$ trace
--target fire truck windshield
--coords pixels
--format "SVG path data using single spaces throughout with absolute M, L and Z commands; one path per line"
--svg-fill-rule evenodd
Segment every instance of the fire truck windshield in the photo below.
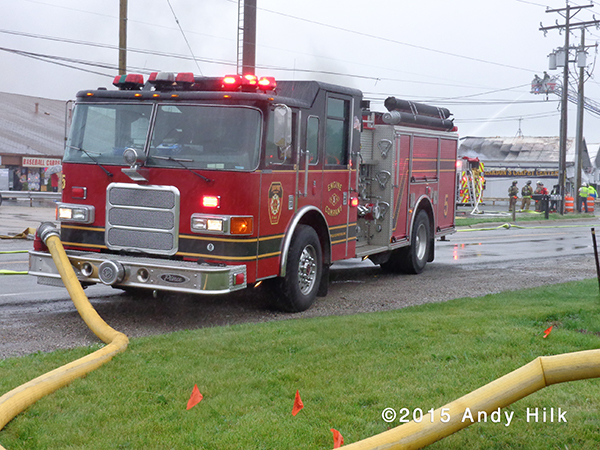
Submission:
M 79 103 L 76 107 L 64 158 L 65 162 L 114 165 L 124 165 L 123 153 L 126 148 L 133 148 L 148 153 L 147 166 L 181 168 L 181 161 L 185 161 L 186 168 L 195 169 L 230 170 L 255 170 L 259 165 L 262 124 L 262 113 L 258 109 L 242 106 L 189 105 L 173 104 L 96 104 Z M 156 111 L 153 117 L 153 107 Z
M 75 109 L 69 137 L 65 154 L 64 161 L 82 163 L 123 165 L 123 153 L 126 148 L 144 149 L 149 127 L 152 110 L 152 104 L 78 104 Z
M 193 169 L 254 170 L 259 165 L 262 113 L 254 108 L 235 106 L 183 105 L 167 105 L 163 104 L 158 106 L 155 122 L 150 143 L 148 166 L 157 166 L 180 167 L 175 159 L 186 160 L 185 166 Z M 173 159 L 164 158 L 169 156 Z

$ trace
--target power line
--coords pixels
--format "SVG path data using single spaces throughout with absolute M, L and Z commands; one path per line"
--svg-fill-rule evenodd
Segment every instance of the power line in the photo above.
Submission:
M 202 72 L 199 65 L 197 60 L 194 54 L 190 44 L 183 30 L 174 10 L 171 4 L 170 0 L 166 0 L 170 8 L 176 22 L 186 43 L 194 61 L 201 75 L 202 75 Z
M 64 38 L 60 38 L 44 35 L 0 29 L 0 33 L 2 33 L 39 39 L 59 42 L 103 48 L 116 50 L 120 47 L 114 45 L 108 44 L 95 43 L 87 41 L 76 40 Z M 192 60 L 193 58 L 185 55 L 165 52 L 161 52 L 154 50 L 149 50 L 130 48 L 127 51 L 157 56 L 168 57 L 186 60 Z M 230 61 L 204 58 L 195 58 L 199 61 L 215 64 L 230 65 L 236 65 Z
M 545 113 L 526 115 L 506 116 L 502 117 L 488 118 L 473 118 L 469 119 L 461 118 L 456 118 L 455 122 L 460 124 L 475 123 L 500 122 L 507 122 L 521 119 L 526 120 L 532 120 L 558 116 L 561 113 L 557 112 L 551 113 Z
M 358 79 L 377 81 L 384 81 L 409 83 L 429 85 L 451 87 L 472 88 L 473 86 L 445 83 L 439 83 L 416 80 L 410 80 L 384 77 L 366 76 L 332 71 L 308 69 L 289 68 L 276 66 L 264 65 L 257 65 L 257 68 L 264 69 L 271 71 L 313 73 Z M 0 29 L 0 33 L 8 34 L 44 40 L 103 48 L 118 50 L 118 46 L 64 38 L 29 33 L 10 30 Z M 235 62 L 231 61 L 203 58 L 191 57 L 186 55 L 133 48 L 129 48 L 128 51 L 136 53 L 149 54 L 156 56 L 168 57 L 185 60 L 196 60 L 211 64 L 217 64 L 235 67 Z
M 300 17 L 293 15 L 258 7 L 257 9 L 263 11 L 273 14 L 316 25 L 361 36 L 405 46 L 467 60 L 508 68 L 531 72 L 536 70 L 496 62 L 445 51 L 409 43 L 366 33 L 313 20 Z M 115 18 L 109 15 L 51 4 L 37 0 L 24 0 L 29 2 L 34 3 L 81 12 L 98 15 L 106 17 Z M 136 22 L 148 25 L 156 26 L 157 25 L 130 19 L 129 22 Z M 524 3 L 528 3 L 540 6 L 546 6 L 523 0 L 515 0 Z M 223 0 L 237 5 L 238 0 Z M 182 33 L 184 32 L 176 18 L 177 25 Z M 175 17 L 175 14 L 169 0 L 167 1 Z M 203 60 L 199 58 L 192 58 L 195 60 Z
M 396 44 L 427 51 L 468 60 L 507 68 L 530 72 L 535 72 L 535 69 L 524 68 L 482 59 L 440 50 L 430 48 L 423 46 L 408 43 L 363 32 L 353 30 L 308 19 L 263 8 L 257 8 L 257 9 L 277 15 L 297 20 L 348 33 Z M 232 2 L 237 0 L 226 0 Z
M 87 69 L 82 68 L 67 64 L 63 62 L 59 62 L 59 57 L 53 57 L 57 60 L 52 60 L 53 58 L 48 55 L 37 54 L 13 49 L 4 48 L 0 47 L 0 51 L 3 51 L 16 54 L 49 63 L 69 68 L 86 72 L 107 77 L 111 77 L 111 75 L 104 73 Z M 86 63 L 89 65 L 94 65 L 98 67 L 102 66 L 98 64 Z M 82 64 L 84 63 L 78 62 Z
M 526 4 L 529 4 L 546 8 L 549 8 L 549 6 L 529 1 L 523 0 L 515 0 L 515 1 Z
M 29 52 L 4 47 L 0 47 L 0 51 L 3 51 L 21 56 L 27 57 L 54 64 L 103 76 L 113 78 L 114 75 L 82 68 L 72 65 L 73 64 L 85 65 L 94 67 L 107 69 L 117 71 L 119 66 L 113 64 L 96 62 L 64 57 L 53 55 Z M 144 68 L 132 67 L 132 69 L 142 73 L 150 73 L 155 70 Z

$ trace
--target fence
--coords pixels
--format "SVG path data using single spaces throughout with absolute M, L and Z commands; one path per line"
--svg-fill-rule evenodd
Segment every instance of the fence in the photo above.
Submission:
M 0 191 L 0 206 L 3 200 L 10 199 L 29 199 L 30 207 L 33 206 L 33 200 L 47 200 L 51 201 L 60 200 L 62 194 L 59 192 L 51 192 L 29 191 Z

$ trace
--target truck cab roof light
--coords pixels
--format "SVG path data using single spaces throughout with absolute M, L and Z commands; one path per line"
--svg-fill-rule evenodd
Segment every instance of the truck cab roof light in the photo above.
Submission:
M 240 75 L 228 75 L 224 77 L 195 77 L 193 73 L 189 72 L 183 72 L 176 74 L 168 72 L 152 72 L 148 79 L 148 83 L 152 85 L 158 91 L 237 91 L 241 90 L 245 92 L 268 91 L 274 91 L 277 85 L 274 77 L 258 77 L 252 74 Z M 122 80 L 118 76 L 115 80 L 115 85 Z
M 277 85 L 276 81 L 274 77 L 261 77 L 258 81 L 259 90 L 260 89 L 265 91 L 268 90 L 273 90 L 275 89 Z
M 222 88 L 228 90 L 237 90 L 242 84 L 242 77 L 239 75 L 226 75 L 222 80 Z
M 140 90 L 144 84 L 144 80 L 143 75 L 139 74 L 126 74 L 122 75 L 118 75 L 113 79 L 113 84 L 121 90 Z
M 258 83 L 258 77 L 255 75 L 251 74 L 247 74 L 243 76 L 243 85 L 248 86 L 256 86 Z
M 177 84 L 182 85 L 190 85 L 194 83 L 194 74 L 190 72 L 181 72 L 183 73 L 178 73 L 175 80 Z
M 249 91 L 264 90 L 262 91 L 273 90 L 276 88 L 276 81 L 274 77 L 258 77 L 252 74 L 248 74 L 244 75 L 231 75 L 225 76 L 222 80 L 222 88 L 226 90 L 237 90 L 241 88 L 244 91 Z
M 167 82 L 171 83 L 175 82 L 175 76 L 173 73 L 169 72 L 152 72 L 149 77 L 148 81 L 153 84 L 159 83 L 162 82 Z
M 173 89 L 175 82 L 175 74 L 170 72 L 152 72 L 149 77 L 148 82 L 155 87 L 156 90 L 166 90 Z

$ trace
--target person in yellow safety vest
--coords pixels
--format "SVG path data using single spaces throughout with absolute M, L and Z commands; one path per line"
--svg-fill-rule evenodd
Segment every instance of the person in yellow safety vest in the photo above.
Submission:
M 531 201 L 531 197 L 533 193 L 533 189 L 531 185 L 531 180 L 528 180 L 526 185 L 522 188 L 521 192 L 522 198 L 522 205 L 521 210 L 529 210 Z
M 583 183 L 580 188 L 579 190 L 578 205 L 578 212 L 582 213 L 582 204 L 585 209 L 585 212 L 588 213 L 587 200 L 588 197 L 590 192 L 587 183 Z
M 510 186 L 508 190 L 509 198 L 509 211 L 513 211 L 513 210 L 516 206 L 517 198 L 519 190 L 517 185 L 517 181 L 516 180 L 512 182 L 512 186 Z

